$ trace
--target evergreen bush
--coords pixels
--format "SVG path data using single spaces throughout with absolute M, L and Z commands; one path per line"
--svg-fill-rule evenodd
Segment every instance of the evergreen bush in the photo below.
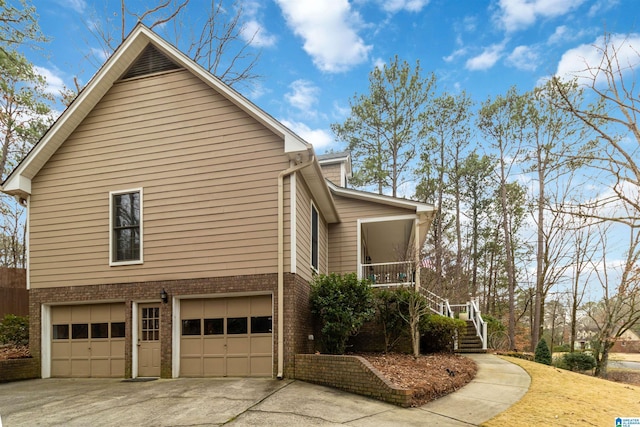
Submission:
M 423 317 L 420 327 L 422 335 L 421 338 L 421 349 L 423 353 L 453 352 L 456 333 L 463 334 L 467 326 L 465 320 L 455 319 L 435 314 L 431 314 Z
M 534 361 L 542 364 L 551 365 L 552 361 L 551 353 L 545 339 L 541 338 L 538 343 L 536 347 L 535 352 Z
M 29 324 L 27 316 L 18 316 L 11 314 L 7 314 L 2 320 L 0 324 L 0 343 L 4 344 L 23 345 L 27 345 L 29 341 Z
M 321 337 L 320 341 L 324 351 L 330 354 L 344 354 L 348 338 L 352 335 L 356 334 L 365 322 L 372 319 L 375 313 L 373 291 L 368 280 L 359 280 L 354 272 L 343 276 L 336 274 L 316 276 L 312 284 L 310 300 L 312 314 L 317 315 L 320 322 Z
M 591 355 L 586 353 L 581 352 L 565 353 L 562 358 L 562 368 L 577 372 L 586 371 L 595 368 L 596 364 L 595 358 Z

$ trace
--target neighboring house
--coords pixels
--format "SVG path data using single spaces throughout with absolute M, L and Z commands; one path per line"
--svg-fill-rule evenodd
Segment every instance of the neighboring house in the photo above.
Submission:
M 616 341 L 610 352 L 615 353 L 617 352 L 622 353 L 640 353 L 640 336 L 635 332 L 631 330 L 626 330 Z
M 0 267 L 0 323 L 7 314 L 22 316 L 28 315 L 28 293 L 26 285 L 26 270 L 23 268 Z
M 355 272 L 380 284 L 414 283 L 418 255 L 435 212 L 433 206 L 344 188 L 351 170 L 348 154 L 318 159 L 311 145 L 209 73 L 143 25 L 139 24 L 3 184 L 2 189 L 28 207 L 28 286 L 30 295 L 31 353 L 41 361 L 41 377 L 124 377 L 293 376 L 295 354 L 315 351 L 308 299 L 314 273 Z M 322 167 L 326 166 L 330 182 L 323 177 Z

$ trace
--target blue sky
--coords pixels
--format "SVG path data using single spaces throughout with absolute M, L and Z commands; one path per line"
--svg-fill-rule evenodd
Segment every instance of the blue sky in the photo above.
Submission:
M 479 103 L 516 85 L 522 91 L 532 89 L 543 77 L 562 72 L 577 71 L 584 67 L 584 59 L 593 57 L 593 46 L 605 31 L 634 39 L 640 38 L 637 20 L 640 4 L 635 0 L 364 0 L 266 0 L 242 2 L 246 20 L 247 34 L 255 34 L 254 43 L 263 52 L 256 72 L 263 77 L 254 87 L 241 89 L 244 95 L 313 144 L 319 153 L 343 148 L 332 136 L 329 124 L 343 121 L 348 113 L 349 99 L 356 94 L 367 92 L 369 72 L 395 55 L 412 64 L 419 60 L 423 71 L 436 74 L 439 90 L 454 93 L 464 90 Z M 53 92 L 63 84 L 72 87 L 75 76 L 85 84 L 95 72 L 100 61 L 100 45 L 87 28 L 96 20 L 119 19 L 120 0 L 34 0 L 43 34 L 52 38 L 42 52 L 29 52 L 28 56 L 47 78 Z M 127 2 L 129 9 L 140 11 L 158 2 L 138 0 Z M 204 0 L 192 0 L 187 13 L 197 18 L 199 9 L 208 2 Z

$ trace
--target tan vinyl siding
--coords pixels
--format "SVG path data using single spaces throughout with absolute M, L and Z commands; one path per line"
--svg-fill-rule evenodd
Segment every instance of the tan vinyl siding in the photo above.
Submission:
M 357 268 L 357 219 L 388 217 L 402 215 L 408 215 L 415 214 L 415 210 L 396 207 L 354 199 L 343 197 L 338 195 L 334 195 L 334 199 L 341 219 L 341 223 L 329 224 L 329 272 L 342 274 L 356 272 Z
M 342 186 L 341 173 L 341 163 L 334 163 L 332 164 L 321 165 L 321 167 L 324 177 L 331 181 L 334 184 L 338 186 Z
M 30 218 L 30 267 L 32 288 L 226 276 L 231 275 L 275 273 L 277 264 L 277 175 L 290 164 L 283 152 L 283 141 L 230 102 L 188 72 L 180 71 L 116 83 L 94 109 L 33 179 Z M 143 188 L 143 234 L 144 264 L 109 267 L 109 191 Z M 288 241 L 289 229 L 287 214 L 284 235 Z
M 311 194 L 301 175 L 299 173 L 296 177 L 296 210 L 297 214 L 296 221 L 296 257 L 297 273 L 306 280 L 311 280 L 312 276 L 311 259 Z M 328 244 L 328 231 L 327 224 L 316 204 L 316 209 L 318 209 L 319 225 L 319 252 L 318 261 L 319 273 L 327 274 L 328 269 L 328 262 L 327 258 Z

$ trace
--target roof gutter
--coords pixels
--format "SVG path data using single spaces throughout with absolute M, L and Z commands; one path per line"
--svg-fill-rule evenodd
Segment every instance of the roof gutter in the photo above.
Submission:
M 296 172 L 313 164 L 316 159 L 311 154 L 309 160 L 290 167 L 280 172 L 278 176 L 278 249 L 277 308 L 277 378 L 282 380 L 284 367 L 284 178 Z

